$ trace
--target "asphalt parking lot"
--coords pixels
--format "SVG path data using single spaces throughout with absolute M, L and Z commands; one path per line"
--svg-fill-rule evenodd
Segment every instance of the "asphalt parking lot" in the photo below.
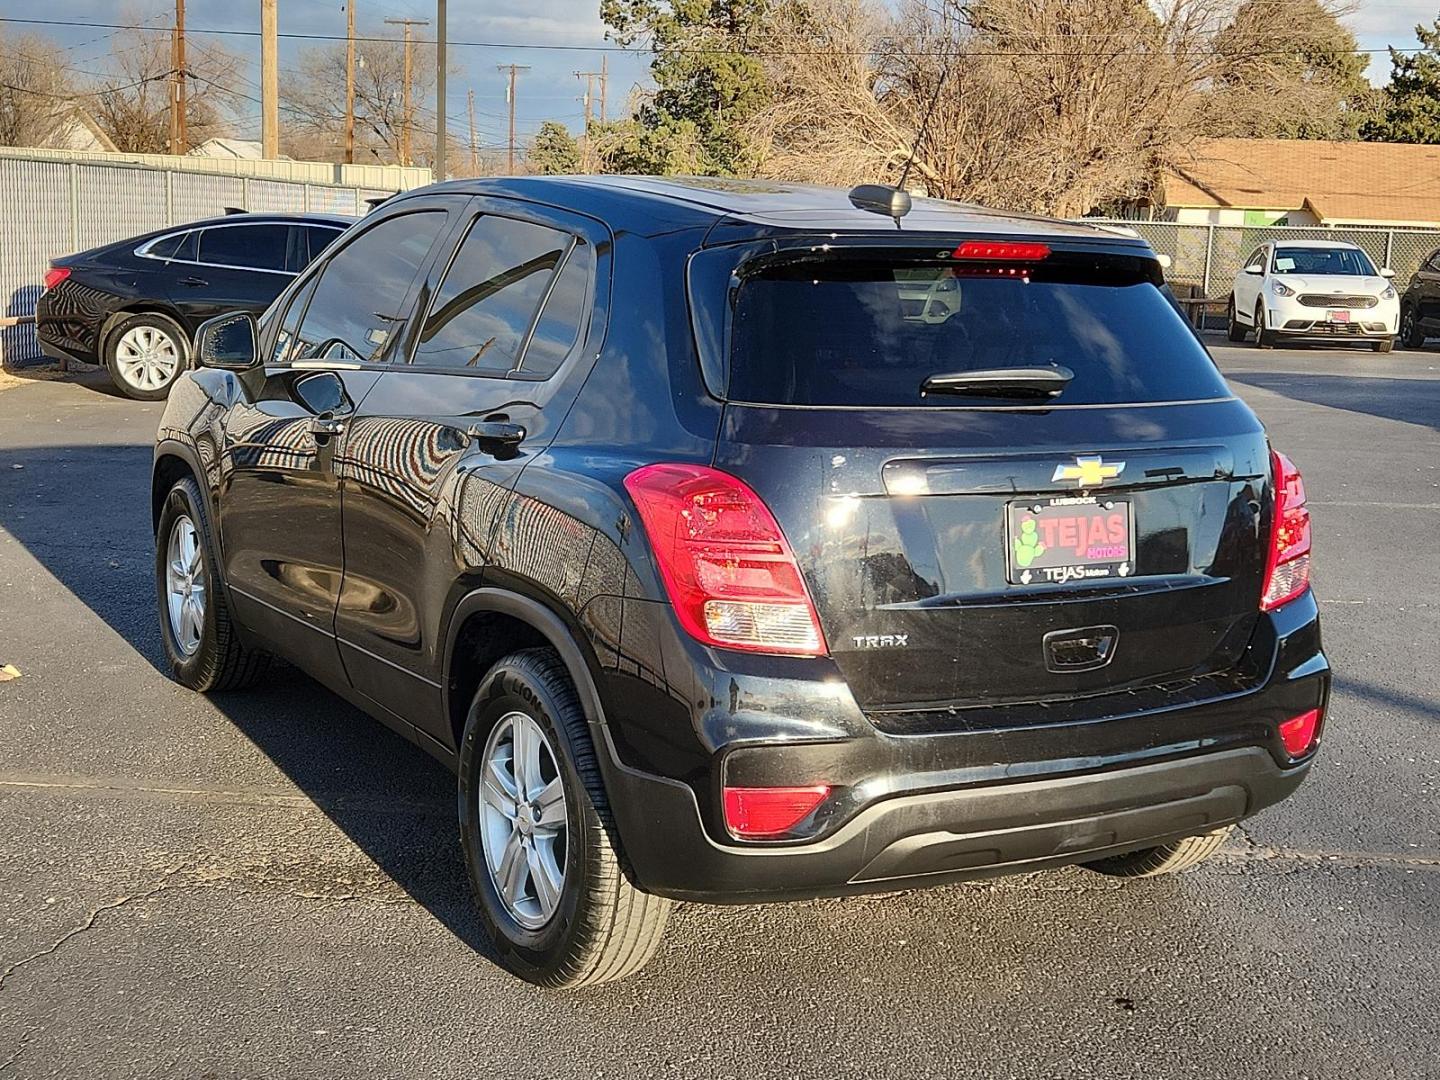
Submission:
M 256 693 L 199 698 L 159 673 L 147 498 L 150 444 L 162 407 L 118 398 L 101 377 L 14 381 L 0 389 L 0 661 L 22 672 L 0 691 L 0 1077 L 866 1077 L 1415 1077 L 1440 1075 L 1440 458 L 1440 352 L 1273 351 L 1216 344 L 1216 357 L 1305 475 L 1315 520 L 1318 587 L 1337 684 L 1322 759 L 1298 796 L 1252 820 L 1222 857 L 1181 878 L 1124 886 L 1077 869 L 915 893 L 757 908 L 682 907 L 658 958 L 637 980 L 570 995 L 540 991 L 510 979 L 471 948 L 478 939 L 455 835 L 452 779 L 421 752 L 288 669 Z

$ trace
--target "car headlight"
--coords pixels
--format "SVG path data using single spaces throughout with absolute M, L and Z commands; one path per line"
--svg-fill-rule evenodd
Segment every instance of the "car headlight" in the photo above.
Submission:
M 1385 300 L 1391 300 L 1396 299 L 1397 293 L 1393 285 L 1387 285 L 1380 295 L 1380 299 Z
M 1290 297 L 1296 295 L 1296 291 L 1285 284 L 1278 281 L 1272 282 L 1272 287 L 1275 294 L 1280 297 Z

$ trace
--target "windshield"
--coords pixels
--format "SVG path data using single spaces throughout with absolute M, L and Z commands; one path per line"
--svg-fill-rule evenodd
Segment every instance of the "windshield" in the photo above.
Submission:
M 1377 272 L 1367 254 L 1361 250 L 1352 248 L 1308 247 L 1283 246 L 1275 249 L 1274 272 L 1317 275 L 1360 276 L 1375 276 Z
M 1075 374 L 1054 405 L 1128 403 L 1222 398 L 1229 395 L 1225 383 L 1175 307 L 1151 281 L 1066 268 L 1003 268 L 851 260 L 776 266 L 745 278 L 736 297 L 731 329 L 730 398 L 762 404 L 949 407 L 976 403 L 963 394 L 921 394 L 922 383 L 931 376 L 998 368 L 1062 366 Z

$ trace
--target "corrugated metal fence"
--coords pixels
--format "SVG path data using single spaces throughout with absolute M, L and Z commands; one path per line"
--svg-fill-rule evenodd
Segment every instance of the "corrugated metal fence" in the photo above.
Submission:
M 230 207 L 269 212 L 320 212 L 359 216 L 367 210 L 366 200 L 394 193 L 386 190 L 157 169 L 140 166 L 0 158 L 0 315 L 32 316 L 49 259 L 166 227 L 220 214 Z M 0 359 L 9 366 L 41 357 L 31 324 L 0 328 Z
M 1422 262 L 1440 247 L 1440 229 L 1288 226 L 1260 227 L 1087 219 L 1087 223 L 1121 226 L 1135 231 L 1150 243 L 1156 252 L 1170 256 L 1171 264 L 1165 274 L 1177 290 L 1222 301 L 1228 298 L 1235 275 L 1243 268 L 1243 260 L 1260 245 L 1270 240 L 1297 241 L 1319 239 L 1352 242 L 1366 251 L 1378 266 L 1394 269 L 1396 289 L 1404 289 Z

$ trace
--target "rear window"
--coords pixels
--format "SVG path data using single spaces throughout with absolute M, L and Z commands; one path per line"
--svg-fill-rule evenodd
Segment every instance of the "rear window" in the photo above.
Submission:
M 1109 272 L 1089 265 L 1016 268 L 867 260 L 776 265 L 745 277 L 735 296 L 731 330 L 729 398 L 739 401 L 798 406 L 958 406 L 993 403 L 963 395 L 921 394 L 921 384 L 931 376 L 995 368 L 1062 366 L 1074 372 L 1074 379 L 1049 406 L 1213 399 L 1229 396 L 1222 378 L 1174 305 L 1155 284 L 1132 271 Z

